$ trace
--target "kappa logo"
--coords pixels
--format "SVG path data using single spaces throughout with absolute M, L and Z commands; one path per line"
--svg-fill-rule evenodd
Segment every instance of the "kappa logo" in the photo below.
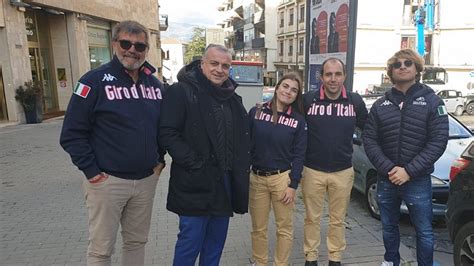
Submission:
M 389 100 L 385 100 L 384 102 L 379 105 L 381 106 L 385 106 L 392 105 L 392 104 Z
M 102 81 L 110 81 L 117 80 L 117 78 L 110 74 L 105 73 L 103 78 Z

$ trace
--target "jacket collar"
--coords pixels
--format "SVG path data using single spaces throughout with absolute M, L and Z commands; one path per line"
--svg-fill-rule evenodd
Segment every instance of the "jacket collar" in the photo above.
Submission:
M 319 91 L 319 99 L 321 100 L 325 100 L 327 98 L 324 91 L 325 89 L 323 85 L 321 84 Z M 347 99 L 347 92 L 345 86 L 343 86 L 341 92 L 341 93 L 338 99 Z M 329 98 L 328 100 L 330 100 Z
M 146 61 L 145 61 L 141 67 L 139 69 L 139 73 L 140 77 L 142 75 L 149 76 L 156 72 L 156 69 L 150 64 Z M 114 70 L 119 72 L 120 73 L 124 72 L 128 74 L 128 70 L 123 66 L 116 55 L 114 55 L 113 60 L 112 58 L 111 64 Z
M 271 100 L 269 101 L 264 103 L 263 106 L 266 109 L 271 111 L 272 100 L 271 102 Z M 293 112 L 292 110 L 292 106 L 290 105 L 286 111 L 287 112 L 284 112 L 286 115 L 291 116 Z

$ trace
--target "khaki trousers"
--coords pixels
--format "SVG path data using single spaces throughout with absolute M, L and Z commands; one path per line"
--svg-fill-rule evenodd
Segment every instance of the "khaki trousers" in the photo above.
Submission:
M 92 184 L 88 181 L 84 179 L 83 186 L 89 217 L 89 243 L 87 253 L 87 265 L 93 266 L 100 265 L 111 265 L 111 256 L 114 252 L 114 246 L 116 241 L 117 233 L 120 223 L 122 229 L 121 233 L 123 238 L 122 255 L 122 265 L 144 265 L 144 248 L 148 239 L 153 203 L 157 182 L 159 177 L 155 174 L 140 180 L 128 180 L 108 175 L 108 179 L 101 183 L 97 184 Z
M 329 223 L 329 227 L 326 240 L 329 253 L 328 258 L 332 261 L 341 261 L 342 257 L 342 251 L 344 251 L 346 246 L 345 235 L 345 219 L 347 208 L 354 179 L 354 173 L 352 167 L 341 171 L 328 173 L 304 167 L 303 176 L 301 182 L 304 202 L 306 211 L 306 215 L 304 223 L 304 252 L 307 261 L 313 261 L 318 260 L 319 254 L 318 250 L 320 243 L 320 220 L 322 215 L 325 195 L 327 194 L 328 198 Z
M 280 200 L 282 198 L 283 192 L 287 189 L 290 182 L 289 171 L 277 175 L 267 176 L 259 176 L 252 173 L 250 175 L 249 209 L 252 222 L 252 233 L 251 231 L 253 261 L 258 265 L 267 265 L 268 261 L 268 224 L 270 208 L 273 207 L 277 229 L 276 236 L 276 248 L 274 260 L 276 265 L 288 265 L 288 261 L 290 256 L 293 242 L 293 221 L 294 201 L 287 205 L 283 204 Z

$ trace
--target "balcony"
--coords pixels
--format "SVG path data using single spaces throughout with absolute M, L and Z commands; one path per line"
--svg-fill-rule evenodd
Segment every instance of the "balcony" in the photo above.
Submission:
M 236 50 L 240 50 L 244 48 L 244 42 L 242 41 L 236 41 L 234 45 L 234 49 Z
M 263 37 L 261 38 L 256 38 L 252 40 L 252 48 L 263 48 L 265 45 L 265 41 Z
M 245 23 L 243 20 L 239 19 L 234 19 L 233 25 L 234 29 L 235 30 L 243 28 L 243 27 Z
M 163 14 L 159 15 L 159 30 L 162 31 L 166 31 L 168 27 L 168 15 L 166 14 Z

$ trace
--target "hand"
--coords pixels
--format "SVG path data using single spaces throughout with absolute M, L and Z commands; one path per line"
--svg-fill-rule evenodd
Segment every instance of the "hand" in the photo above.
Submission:
M 154 167 L 153 172 L 154 170 L 154 174 L 157 174 L 155 175 L 160 176 L 162 171 L 165 167 L 165 163 L 160 162 L 159 164 L 158 162 L 158 165 Z
M 389 175 L 389 179 L 393 184 L 401 186 L 402 185 L 410 180 L 410 177 L 406 171 L 403 167 L 396 166 L 388 173 Z
M 287 205 L 291 203 L 292 202 L 294 202 L 296 191 L 294 188 L 288 187 L 282 195 L 281 199 L 280 199 L 283 204 Z
M 89 183 L 94 184 L 102 183 L 103 182 L 107 180 L 108 179 L 108 175 L 105 173 L 101 173 L 97 175 L 90 179 L 88 179 Z

